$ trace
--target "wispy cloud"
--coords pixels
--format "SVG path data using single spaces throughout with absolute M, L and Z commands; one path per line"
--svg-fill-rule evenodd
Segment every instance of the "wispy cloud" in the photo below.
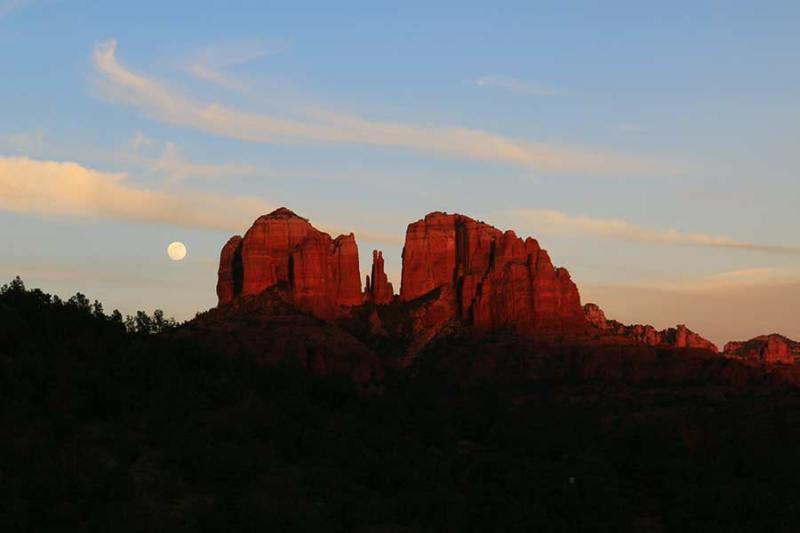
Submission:
M 121 64 L 116 57 L 117 44 L 114 39 L 95 46 L 94 57 L 96 69 L 103 76 L 99 86 L 107 98 L 138 108 L 156 120 L 177 126 L 190 127 L 216 135 L 255 142 L 284 143 L 312 142 L 323 143 L 350 143 L 367 145 L 403 147 L 457 157 L 519 164 L 542 171 L 614 175 L 662 175 L 665 171 L 664 165 L 625 155 L 518 141 L 479 130 L 453 127 L 434 127 L 365 120 L 359 117 L 334 114 L 317 114 L 313 118 L 304 120 L 247 112 L 214 103 L 201 103 L 177 93 L 152 78 L 133 72 Z
M 16 153 L 28 153 L 40 151 L 45 146 L 46 130 L 42 128 L 37 129 L 0 135 L 0 147 L 8 151 Z
M 509 77 L 490 75 L 478 78 L 475 82 L 475 86 L 484 87 L 497 88 L 519 94 L 533 96 L 553 96 L 561 93 L 547 86 L 532 82 L 528 82 Z
M 117 159 L 121 162 L 127 163 L 132 162 L 143 166 L 150 172 L 164 176 L 170 184 L 180 183 L 189 178 L 196 179 L 215 179 L 254 174 L 256 168 L 252 165 L 233 163 L 218 164 L 194 162 L 186 158 L 180 148 L 174 143 L 150 138 L 138 131 L 129 144 L 130 149 L 123 149 L 117 152 Z
M 312 221 L 317 228 L 334 236 L 344 234 L 354 233 L 359 243 L 363 242 L 381 243 L 395 245 L 402 245 L 404 242 L 404 236 L 400 234 L 394 234 L 370 230 L 354 230 L 345 226 L 339 225 L 334 225 L 322 223 L 317 223 Z
M 123 173 L 109 173 L 90 169 L 73 162 L 42 161 L 21 157 L 0 157 L 0 209 L 24 214 L 67 216 L 117 220 L 142 223 L 162 224 L 194 228 L 234 231 L 239 231 L 259 215 L 269 211 L 271 206 L 259 199 L 250 197 L 219 196 L 190 191 L 166 192 L 138 187 L 126 183 L 127 175 Z
M 33 3 L 34 0 L 5 0 L 0 3 L 0 19 L 6 16 L 12 12 L 29 4 Z
M 251 174 L 256 170 L 252 165 L 229 164 L 205 164 L 192 162 L 185 158 L 179 148 L 171 142 L 167 142 L 162 153 L 153 163 L 153 170 L 167 175 L 172 183 L 179 182 L 189 178 L 211 179 Z
M 230 90 L 243 91 L 249 89 L 249 83 L 225 71 L 227 69 L 279 51 L 285 46 L 281 44 L 274 44 L 270 45 L 260 42 L 247 42 L 207 47 L 195 53 L 186 66 L 187 72 L 197 78 Z
M 163 178 L 166 182 L 173 185 L 189 179 L 216 179 L 250 175 L 258 171 L 254 165 L 239 163 L 214 163 L 194 161 L 186 156 L 180 146 L 172 142 L 148 137 L 139 131 L 129 140 L 114 148 L 88 146 L 84 144 L 72 145 L 63 139 L 56 143 L 48 142 L 47 131 L 40 128 L 34 130 L 5 134 L 0 134 L 0 153 L 23 155 L 30 157 L 45 157 L 55 149 L 58 153 L 80 154 L 79 158 L 127 168 L 135 167 L 138 174 L 152 175 Z
M 707 276 L 678 279 L 645 279 L 626 283 L 624 286 L 633 287 L 649 290 L 658 290 L 681 293 L 728 293 L 743 290 L 751 290 L 760 287 L 775 287 L 800 284 L 800 269 L 794 268 L 768 267 L 756 267 L 712 274 Z
M 657 245 L 680 246 L 692 246 L 731 249 L 780 254 L 800 255 L 800 246 L 764 244 L 741 241 L 725 236 L 684 232 L 672 229 L 668 230 L 661 230 L 642 227 L 625 220 L 617 219 L 596 218 L 578 215 L 570 215 L 559 211 L 542 209 L 517 209 L 511 211 L 512 216 L 530 225 L 536 232 L 548 234 L 581 234 Z
M 618 132 L 628 134 L 642 133 L 644 129 L 642 125 L 637 123 L 629 122 L 624 122 L 613 125 L 613 129 Z

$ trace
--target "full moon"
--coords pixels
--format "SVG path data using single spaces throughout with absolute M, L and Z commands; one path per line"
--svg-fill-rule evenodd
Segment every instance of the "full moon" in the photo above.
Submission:
M 169 258 L 174 261 L 180 261 L 184 259 L 187 253 L 187 249 L 185 245 L 181 242 L 175 241 L 177 242 L 173 242 L 168 246 L 167 251 Z

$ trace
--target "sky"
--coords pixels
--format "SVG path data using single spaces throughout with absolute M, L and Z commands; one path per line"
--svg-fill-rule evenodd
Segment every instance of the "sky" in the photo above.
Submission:
M 331 234 L 355 232 L 365 275 L 373 249 L 383 249 L 388 274 L 398 291 L 405 226 L 432 211 L 458 212 L 539 240 L 557 264 L 569 268 L 585 302 L 599 303 L 608 316 L 627 323 L 649 323 L 661 328 L 683 323 L 719 344 L 775 331 L 800 340 L 800 2 L 780 2 L 507 2 L 335 2 L 100 2 L 53 0 L 0 0 L 0 280 L 21 275 L 27 284 L 67 297 L 79 291 L 125 313 L 158 308 L 181 320 L 216 305 L 215 285 L 219 250 L 230 235 L 243 233 L 256 217 L 284 205 Z M 189 255 L 181 263 L 168 260 L 166 246 L 176 240 L 186 243 Z

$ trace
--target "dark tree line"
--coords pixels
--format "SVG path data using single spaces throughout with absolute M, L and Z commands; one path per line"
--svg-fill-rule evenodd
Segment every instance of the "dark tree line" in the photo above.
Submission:
M 171 335 L 153 335 L 153 321 L 140 320 L 129 333 L 120 314 L 105 315 L 101 306 L 78 294 L 66 301 L 29 289 L 18 279 L 0 289 L 0 531 L 339 531 L 343 532 L 638 531 L 800 531 L 800 397 L 791 389 L 754 393 L 696 388 L 616 387 L 591 382 L 506 384 L 487 381 L 459 383 L 447 375 L 420 371 L 388 376 L 380 391 L 363 394 L 344 378 L 313 379 L 294 360 L 269 368 L 251 360 L 218 354 Z
M 166 318 L 162 309 L 156 309 L 151 316 L 144 311 L 138 310 L 134 316 L 128 315 L 124 317 L 118 309 L 114 309 L 109 315 L 105 314 L 103 304 L 97 300 L 91 301 L 83 294 L 79 292 L 65 302 L 58 296 L 45 293 L 39 289 L 27 290 L 22 279 L 18 275 L 11 282 L 0 286 L 0 296 L 12 298 L 30 298 L 43 305 L 51 305 L 56 308 L 61 307 L 77 311 L 114 325 L 124 327 L 125 331 L 131 334 L 152 335 L 176 328 L 178 324 L 174 318 Z

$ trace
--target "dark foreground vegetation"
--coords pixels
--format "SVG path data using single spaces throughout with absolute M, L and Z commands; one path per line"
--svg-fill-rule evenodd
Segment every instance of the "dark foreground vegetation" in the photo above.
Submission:
M 800 531 L 800 396 L 789 389 L 750 391 L 703 387 L 613 386 L 601 383 L 455 383 L 446 375 L 420 370 L 389 377 L 380 388 L 358 391 L 344 378 L 314 379 L 292 361 L 271 368 L 216 354 L 159 332 L 174 326 L 160 316 L 126 322 L 118 313 L 109 316 L 81 296 L 62 302 L 38 291 L 28 291 L 18 280 L 0 291 L 0 531 L 601 531 Z

